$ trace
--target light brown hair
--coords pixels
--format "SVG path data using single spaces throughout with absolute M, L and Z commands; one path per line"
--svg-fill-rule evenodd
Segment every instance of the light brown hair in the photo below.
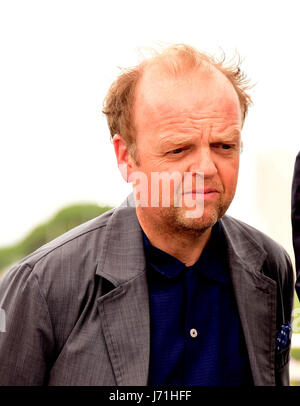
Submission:
M 225 64 L 225 54 L 220 61 L 205 53 L 200 52 L 193 47 L 183 44 L 175 44 L 149 58 L 144 60 L 138 65 L 124 71 L 113 83 L 110 88 L 104 101 L 103 113 L 106 115 L 111 137 L 113 138 L 115 134 L 120 134 L 126 142 L 129 152 L 138 164 L 137 152 L 135 146 L 135 130 L 133 116 L 135 93 L 138 83 L 145 69 L 154 64 L 159 64 L 165 68 L 169 74 L 175 76 L 200 67 L 204 63 L 209 66 L 213 66 L 225 75 L 232 84 L 239 98 L 241 108 L 243 124 L 247 114 L 249 105 L 252 103 L 251 98 L 247 92 L 250 88 L 249 81 L 244 73 L 240 70 L 240 58 L 237 63 Z

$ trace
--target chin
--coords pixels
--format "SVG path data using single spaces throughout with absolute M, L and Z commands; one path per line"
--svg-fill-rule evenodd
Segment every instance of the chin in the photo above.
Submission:
M 210 216 L 202 216 L 201 218 L 197 218 L 183 219 L 182 224 L 182 226 L 187 228 L 187 229 L 204 232 L 206 230 L 210 228 L 216 223 L 218 219 L 218 215 L 212 215 Z
M 177 232 L 181 232 L 182 233 L 186 232 L 194 234 L 203 234 L 206 230 L 210 228 L 218 221 L 219 217 L 218 212 L 213 210 L 206 211 L 206 209 L 201 217 L 191 218 L 186 217 L 186 210 L 182 210 L 182 211 L 172 218 L 172 222 L 170 222 Z

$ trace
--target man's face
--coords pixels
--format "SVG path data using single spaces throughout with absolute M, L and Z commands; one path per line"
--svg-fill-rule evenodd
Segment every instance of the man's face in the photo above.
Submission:
M 134 113 L 136 132 L 136 143 L 138 159 L 138 165 L 133 164 L 133 170 L 144 172 L 148 179 L 148 191 L 151 196 L 151 172 L 179 172 L 183 182 L 184 172 L 191 172 L 193 180 L 193 189 L 183 190 L 183 194 L 190 194 L 194 198 L 204 199 L 204 210 L 202 216 L 198 218 L 189 218 L 185 215 L 189 209 L 184 205 L 180 207 L 174 207 L 174 202 L 172 198 L 170 207 L 137 207 L 138 212 L 144 219 L 160 230 L 174 230 L 200 233 L 211 227 L 225 213 L 235 194 L 238 175 L 241 137 L 241 111 L 238 97 L 233 87 L 224 75 L 214 68 L 184 74 L 176 78 L 171 78 L 158 67 L 152 67 L 144 73 L 143 77 L 137 89 Z M 204 190 L 195 190 L 197 172 L 203 173 L 204 181 Z

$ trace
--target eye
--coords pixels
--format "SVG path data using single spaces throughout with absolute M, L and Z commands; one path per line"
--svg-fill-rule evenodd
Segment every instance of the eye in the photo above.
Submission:
M 221 147 L 221 148 L 226 150 L 231 149 L 231 145 L 226 144 L 222 144 Z
M 180 154 L 183 150 L 183 148 L 178 148 L 176 149 L 175 149 L 169 152 L 171 152 L 171 154 Z
M 227 151 L 231 150 L 235 148 L 235 145 L 231 144 L 219 143 L 216 143 L 212 144 L 212 147 L 220 150 Z

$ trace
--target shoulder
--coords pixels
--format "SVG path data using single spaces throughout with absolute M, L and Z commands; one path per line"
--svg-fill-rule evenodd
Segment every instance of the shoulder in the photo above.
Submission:
M 79 253 L 79 248 L 85 248 L 85 250 L 94 248 L 105 231 L 106 226 L 115 209 L 112 209 L 99 216 L 76 227 L 47 243 L 23 259 L 20 263 L 28 266 L 33 267 L 45 258 L 51 256 L 57 256 L 62 250 L 65 255 Z
M 242 238 L 251 241 L 256 241 L 260 246 L 265 248 L 269 251 L 284 251 L 284 248 L 278 243 L 270 237 L 264 233 L 252 226 L 242 221 L 227 215 L 222 218 L 222 223 L 226 225 L 227 228 L 230 232 L 238 235 L 238 238 Z
M 265 257 L 264 268 L 265 273 L 273 279 L 278 279 L 278 274 L 293 276 L 293 271 L 291 261 L 287 252 L 283 246 L 264 233 L 253 227 L 241 221 L 230 216 L 226 215 L 222 219 L 221 223 L 226 230 L 231 239 L 232 243 L 236 248 L 240 256 L 247 262 L 251 252 L 255 259 L 255 254 L 264 253 Z
M 45 315 L 49 313 L 58 342 L 63 342 L 66 334 L 70 332 L 82 309 L 83 304 L 89 301 L 98 290 L 99 280 L 95 274 L 105 236 L 106 229 L 114 210 L 110 211 L 71 230 L 43 246 L 25 258 L 5 273 L 0 282 L 0 306 L 10 313 L 19 310 L 29 297 L 32 303 L 27 311 L 37 312 L 36 305 L 39 309 L 43 305 Z
M 51 255 L 57 255 L 62 249 L 65 255 L 77 251 L 78 254 L 78 248 L 84 246 L 86 250 L 89 246 L 94 247 L 98 240 L 102 236 L 105 231 L 106 226 L 115 209 L 112 209 L 99 216 L 76 227 L 47 243 L 23 259 L 21 262 L 29 266 L 34 266 L 45 257 Z
M 106 227 L 109 220 L 113 214 L 114 208 L 98 217 L 82 224 L 63 234 L 57 238 L 42 246 L 32 253 L 24 258 L 12 268 L 6 272 L 1 281 L 2 286 L 7 281 L 12 280 L 29 281 L 33 279 L 37 280 L 45 296 L 47 296 L 49 290 L 55 290 L 59 292 L 66 288 L 67 280 L 71 285 L 73 279 L 79 278 L 78 272 L 82 282 L 86 279 L 90 279 L 94 274 L 98 255 L 103 243 Z

